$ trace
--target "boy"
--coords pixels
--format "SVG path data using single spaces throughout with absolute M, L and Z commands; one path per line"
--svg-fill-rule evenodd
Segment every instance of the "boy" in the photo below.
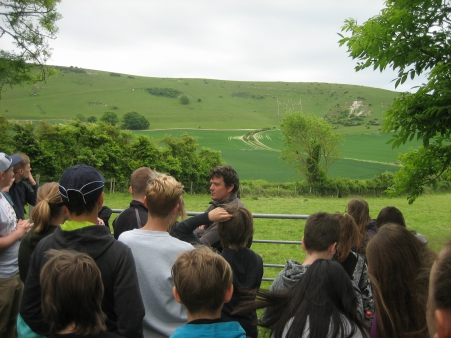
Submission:
M 29 157 L 25 154 L 21 153 L 16 153 L 18 154 L 12 155 L 22 158 L 18 163 L 14 165 L 14 182 L 10 188 L 9 193 L 13 202 L 13 206 L 16 213 L 17 219 L 25 219 L 25 205 L 28 204 L 33 206 L 36 204 L 37 192 L 39 187 L 33 177 L 31 173 L 32 167 L 31 169 L 30 161 Z M 26 183 L 25 180 L 28 180 L 32 187 Z
M 104 290 L 100 271 L 93 259 L 86 254 L 68 250 L 52 250 L 47 253 L 50 258 L 43 267 L 40 276 L 40 282 L 42 289 L 42 310 L 45 320 L 50 326 L 51 338 L 78 337 L 82 336 L 104 338 L 118 338 L 121 337 L 113 333 L 105 332 L 106 328 L 105 323 L 106 316 L 102 311 L 101 307 Z
M 246 246 L 254 231 L 252 214 L 243 206 L 225 209 L 233 216 L 230 220 L 218 223 L 218 232 L 221 239 L 223 250 L 221 255 L 231 266 L 233 273 L 233 285 L 234 291 L 230 302 L 224 304 L 221 315 L 221 319 L 225 321 L 237 320 L 246 332 L 247 337 L 255 338 L 258 336 L 256 311 L 249 311 L 236 314 L 231 314 L 242 300 L 242 289 L 258 291 L 263 274 L 263 261 L 261 257 Z
M 21 238 L 28 232 L 31 227 L 29 220 L 21 220 L 17 221 L 15 211 L 5 196 L 6 195 L 0 194 L 0 337 L 5 337 L 10 338 L 15 336 L 15 328 L 23 286 L 19 276 L 18 259 L 18 251 Z M 10 186 L 14 177 L 13 166 L 22 159 L 14 155 L 11 157 L 0 151 L 0 190 Z
M 131 252 L 128 247 L 114 239 L 107 227 L 97 225 L 97 215 L 102 206 L 104 198 L 103 188 L 105 180 L 101 174 L 93 167 L 86 165 L 75 165 L 64 172 L 59 182 L 62 201 L 69 212 L 69 219 L 59 227 L 50 235 L 40 241 L 31 257 L 30 266 L 25 285 L 20 310 L 20 315 L 31 330 L 40 335 L 48 335 L 50 331 L 48 324 L 44 321 L 41 309 L 41 287 L 39 279 L 41 269 L 48 259 L 45 253 L 50 249 L 69 249 L 86 253 L 92 257 L 101 271 L 105 293 L 102 304 L 102 309 L 107 317 L 106 322 L 107 330 L 128 338 L 142 337 L 142 322 L 144 315 L 144 309 L 139 288 L 134 260 Z
M 279 292 L 287 288 L 303 277 L 308 267 L 317 259 L 326 259 L 331 260 L 335 252 L 340 236 L 340 224 L 338 218 L 331 214 L 324 212 L 321 212 L 310 215 L 307 219 L 304 230 L 304 236 L 302 239 L 302 249 L 306 252 L 304 261 L 302 264 L 294 260 L 289 259 L 284 268 L 276 277 L 270 288 L 270 292 Z
M 233 291 L 233 275 L 231 267 L 223 257 L 213 252 L 208 247 L 199 247 L 192 251 L 183 253 L 177 258 L 172 270 L 172 276 L 174 281 L 173 294 L 175 299 L 180 303 L 186 306 L 188 313 L 188 324 L 178 328 L 171 337 L 174 338 L 206 337 L 237 338 L 243 338 L 247 335 L 238 322 L 222 322 L 221 318 L 221 313 L 224 303 L 229 302 L 232 297 Z
M 182 252 L 193 250 L 193 246 L 170 236 L 167 229 L 173 222 L 174 217 L 178 214 L 180 200 L 183 190 L 183 185 L 170 176 L 161 174 L 148 183 L 144 203 L 148 210 L 147 223 L 141 228 L 123 232 L 118 240 L 129 246 L 135 259 L 140 289 L 146 312 L 143 325 L 145 337 L 169 337 L 177 327 L 185 324 L 187 320 L 186 308 L 176 302 L 172 294 L 173 284 L 171 274 L 171 269 L 178 255 Z
M 146 187 L 151 180 L 157 176 L 157 173 L 146 167 L 140 167 L 133 172 L 131 176 L 131 183 L 129 190 L 133 197 L 129 207 L 119 214 L 113 222 L 114 236 L 117 240 L 123 232 L 135 229 L 140 228 L 146 224 L 148 215 L 147 207 L 144 205 L 144 201 L 146 194 Z

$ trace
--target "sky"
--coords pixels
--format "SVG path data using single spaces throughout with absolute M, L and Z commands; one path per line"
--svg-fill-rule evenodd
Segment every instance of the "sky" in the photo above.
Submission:
M 57 23 L 59 30 L 56 39 L 50 42 L 53 52 L 48 64 L 62 66 L 71 66 L 143 76 L 178 78 L 197 78 L 244 81 L 321 82 L 360 85 L 395 90 L 394 83 L 395 73 L 391 70 L 382 72 L 369 69 L 355 73 L 356 61 L 348 57 L 346 46 L 338 47 L 339 34 L 346 18 L 356 18 L 359 24 L 379 13 L 385 2 L 381 0 L 148 0 L 62 0 L 57 10 L 64 17 Z M 407 91 L 426 80 L 419 78 L 398 87 L 397 91 Z M 8 49 L 4 42 L 1 38 L 0 48 Z

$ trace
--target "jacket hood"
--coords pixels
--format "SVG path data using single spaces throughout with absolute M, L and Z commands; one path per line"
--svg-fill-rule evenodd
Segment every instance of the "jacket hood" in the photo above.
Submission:
M 287 262 L 283 271 L 282 278 L 284 286 L 284 287 L 288 287 L 292 285 L 297 281 L 302 278 L 302 277 L 306 272 L 309 265 L 304 265 L 294 260 L 287 260 Z
M 110 231 L 106 226 L 94 225 L 78 229 L 77 230 L 65 231 L 59 227 L 54 231 L 53 235 L 54 249 L 60 249 L 71 248 L 71 249 L 88 254 L 95 260 L 105 252 L 115 241 L 114 237 L 111 235 Z

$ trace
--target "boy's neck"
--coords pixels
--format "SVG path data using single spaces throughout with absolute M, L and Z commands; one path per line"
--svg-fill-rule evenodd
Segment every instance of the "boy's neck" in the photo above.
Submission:
M 163 218 L 157 217 L 152 217 L 149 213 L 147 223 L 140 229 L 143 230 L 148 230 L 166 232 L 170 224 L 172 217 L 172 215 Z
M 303 265 L 309 265 L 319 259 L 324 259 L 331 260 L 332 258 L 329 253 L 328 251 L 320 252 L 307 252 L 306 250 L 306 255 Z
M 90 214 L 75 215 L 75 214 L 70 213 L 69 220 L 79 222 L 89 222 L 93 224 L 98 224 L 97 218 L 98 214 L 95 211 Z
M 202 313 L 204 312 L 192 314 L 188 311 L 188 323 L 195 320 L 200 319 L 217 319 L 221 318 L 221 317 L 222 305 L 216 312 L 212 313 Z

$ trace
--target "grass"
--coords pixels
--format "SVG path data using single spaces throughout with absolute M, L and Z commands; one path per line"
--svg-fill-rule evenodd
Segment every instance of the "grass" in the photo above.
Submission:
M 0 103 L 0 112 L 8 118 L 15 119 L 47 120 L 51 119 L 68 120 L 79 114 L 100 118 L 105 111 L 114 109 L 120 118 L 128 111 L 135 111 L 147 117 L 151 124 L 151 128 L 255 128 L 255 129 L 278 126 L 281 117 L 286 109 L 294 109 L 321 116 L 333 111 L 349 108 L 356 99 L 362 100 L 365 110 L 373 113 L 364 120 L 381 119 L 383 113 L 391 104 L 398 93 L 382 89 L 340 84 L 318 83 L 254 82 L 228 81 L 205 79 L 185 79 L 157 78 L 122 75 L 112 77 L 109 72 L 88 70 L 84 73 L 76 73 L 68 68 L 61 68 L 58 74 L 49 78 L 46 83 L 14 87 L 3 93 Z M 150 95 L 145 89 L 150 87 L 171 88 L 178 90 L 189 97 L 190 101 L 189 105 L 182 105 L 178 98 L 161 97 Z M 361 133 L 367 131 L 363 125 L 358 127 L 341 128 L 347 133 Z M 259 98 L 249 98 L 249 94 Z
M 239 172 L 242 179 L 261 179 L 271 182 L 285 182 L 297 180 L 294 168 L 285 164 L 280 158 L 280 150 L 282 146 L 280 130 L 273 130 L 262 132 L 259 141 L 273 150 L 256 149 L 252 145 L 248 145 L 238 138 L 246 134 L 249 130 L 210 130 L 188 129 L 175 129 L 169 130 L 141 131 L 134 133 L 138 135 L 142 134 L 155 138 L 160 138 L 166 135 L 176 136 L 185 133 L 197 138 L 200 147 L 207 147 L 221 151 L 224 161 L 232 166 Z M 384 171 L 395 171 L 399 169 L 395 164 L 399 152 L 405 152 L 414 146 L 418 146 L 419 142 L 412 142 L 393 150 L 387 142 L 392 134 L 384 133 L 364 134 L 343 134 L 342 158 L 334 163 L 329 170 L 330 177 L 344 177 L 360 179 L 371 178 Z
M 438 252 L 451 237 L 451 228 L 448 223 L 450 216 L 451 194 L 431 194 L 433 195 L 422 196 L 412 205 L 408 205 L 406 198 L 365 198 L 370 207 L 370 215 L 375 218 L 383 207 L 390 205 L 398 207 L 403 213 L 408 227 L 424 235 L 429 241 L 429 247 Z M 255 199 L 250 196 L 244 196 L 242 200 L 248 209 L 253 213 L 282 214 L 311 214 L 319 211 L 334 212 L 344 212 L 348 199 L 330 198 L 306 198 L 302 197 L 288 198 L 263 198 Z M 305 220 L 255 219 L 255 239 L 292 240 L 299 241 L 302 237 Z M 279 245 L 254 243 L 252 249 L 261 255 L 265 263 L 284 264 L 287 259 L 292 258 L 300 261 L 304 260 L 304 253 L 299 245 Z M 187 211 L 204 211 L 207 207 L 210 200 L 208 195 L 191 195 L 185 194 L 185 200 Z M 118 208 L 122 209 L 128 206 L 131 196 L 127 194 L 106 194 L 105 204 L 112 208 Z M 275 277 L 279 270 L 272 268 L 265 268 L 264 277 Z M 269 288 L 270 283 L 264 282 L 261 288 Z

